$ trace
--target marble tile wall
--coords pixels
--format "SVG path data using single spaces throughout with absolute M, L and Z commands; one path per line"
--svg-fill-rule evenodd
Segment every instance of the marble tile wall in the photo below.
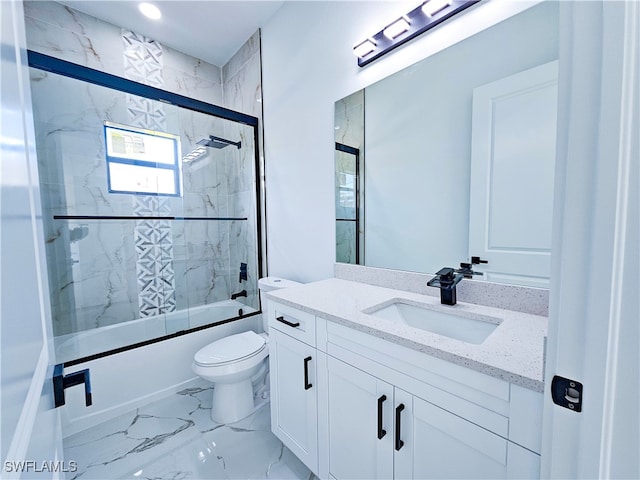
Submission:
M 199 113 L 125 95 L 113 96 L 112 91 L 79 83 L 70 85 L 69 79 L 33 70 L 32 75 L 41 175 L 54 324 L 57 335 L 109 325 L 137 318 L 144 312 L 151 314 L 228 299 L 232 292 L 247 288 L 251 305 L 257 307 L 257 271 L 253 165 L 254 146 L 252 128 Z M 256 115 L 260 90 L 260 59 L 258 31 L 224 68 L 214 66 L 51 1 L 24 3 L 29 49 L 201 100 Z M 183 198 L 164 198 L 150 206 L 149 197 L 107 194 L 102 125 L 105 120 L 160 129 L 180 135 L 183 156 L 193 150 L 197 141 L 211 134 L 243 141 L 243 148 L 210 149 L 203 160 L 183 165 Z M 51 221 L 52 215 L 132 215 L 141 211 L 187 216 L 249 216 L 250 222 L 162 222 L 152 225 L 126 221 L 96 222 Z M 249 263 L 250 281 L 238 284 L 239 262 Z M 165 239 L 146 251 L 141 247 L 152 237 Z M 148 60 L 134 65 L 130 60 L 144 57 Z M 236 175 L 247 175 L 247 180 L 237 179 Z M 223 87 L 223 70 L 228 78 Z
M 234 158 L 227 164 L 229 169 L 226 177 L 234 180 L 229 186 L 229 202 L 238 217 L 249 217 L 249 222 L 235 222 L 231 223 L 230 241 L 237 246 L 232 251 L 231 266 L 239 266 L 241 262 L 248 263 L 248 282 L 237 283 L 237 290 L 247 289 L 249 299 L 254 302 L 258 302 L 258 292 L 257 288 L 258 272 L 257 262 L 248 260 L 255 258 L 258 248 L 256 237 L 247 233 L 257 230 L 256 220 L 257 216 L 254 200 L 257 182 L 253 167 L 255 142 L 252 131 L 237 124 L 228 123 L 230 139 L 242 140 L 243 147 L 240 158 Z M 259 118 L 260 123 L 258 143 L 260 153 L 264 151 L 262 133 L 262 95 L 260 31 L 258 29 L 222 69 L 224 103 L 227 107 Z M 229 156 L 237 153 L 229 151 Z M 235 278 L 231 278 L 232 284 Z
M 35 51 L 119 76 L 125 77 L 121 35 L 121 27 L 110 24 L 53 1 L 26 1 L 24 6 L 28 48 Z M 163 45 L 163 69 L 164 89 L 217 105 L 223 105 L 221 68 L 177 51 Z

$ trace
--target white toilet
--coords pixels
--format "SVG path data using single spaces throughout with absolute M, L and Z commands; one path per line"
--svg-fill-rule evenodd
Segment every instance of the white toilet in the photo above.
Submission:
M 251 414 L 254 410 L 253 377 L 267 369 L 268 345 L 268 324 L 267 303 L 263 297 L 263 292 L 286 288 L 300 284 L 300 283 L 274 277 L 265 277 L 258 281 L 263 314 L 263 326 L 265 333 L 258 334 L 252 331 L 245 332 L 229 336 L 216 341 L 204 347 L 195 353 L 192 368 L 194 372 L 202 378 L 214 383 L 211 419 L 218 423 L 233 423 Z

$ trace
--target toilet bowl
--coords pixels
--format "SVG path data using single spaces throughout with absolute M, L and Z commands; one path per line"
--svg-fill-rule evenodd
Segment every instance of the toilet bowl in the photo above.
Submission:
M 192 367 L 193 371 L 202 378 L 214 383 L 211 419 L 218 423 L 232 423 L 248 416 L 254 409 L 253 383 L 252 379 L 261 369 L 266 368 L 265 361 L 268 355 L 268 347 L 266 335 L 248 331 L 220 339 L 200 349 L 194 356 Z
M 296 285 L 300 283 L 272 277 L 267 277 L 259 280 L 260 296 L 263 307 L 263 326 L 265 333 L 257 333 L 250 331 L 232 335 L 221 339 L 207 345 L 195 353 L 191 369 L 200 377 L 214 383 L 211 419 L 218 423 L 231 423 L 241 420 L 249 415 L 255 410 L 253 386 L 253 379 L 267 368 L 268 346 L 268 317 L 266 303 L 262 296 L 262 292 L 285 288 Z

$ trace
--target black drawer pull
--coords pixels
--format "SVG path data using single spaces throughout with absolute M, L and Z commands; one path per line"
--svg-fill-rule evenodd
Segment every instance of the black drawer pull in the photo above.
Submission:
M 304 359 L 304 389 L 306 390 L 311 389 L 312 385 L 309 381 L 308 363 L 312 360 L 312 356 L 309 356 Z
M 383 428 L 383 403 L 387 399 L 386 395 L 382 395 L 378 400 L 377 421 L 377 427 L 378 433 L 376 438 L 381 439 L 386 435 L 386 432 Z
M 288 322 L 290 321 L 285 320 L 283 316 L 278 316 L 280 317 L 276 317 L 276 320 L 288 326 L 295 328 L 300 326 L 300 323 L 298 322 L 294 323 Z
M 395 421 L 396 425 L 395 436 L 395 450 L 398 451 L 404 446 L 404 442 L 400 439 L 401 435 L 401 413 L 405 408 L 404 404 L 400 404 L 396 409 L 396 416 Z

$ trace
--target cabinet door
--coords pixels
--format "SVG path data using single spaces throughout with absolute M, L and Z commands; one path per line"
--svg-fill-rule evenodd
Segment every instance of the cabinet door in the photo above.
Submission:
M 507 478 L 514 479 L 540 479 L 540 455 L 539 455 L 516 444 L 509 442 L 508 446 L 507 469 Z
M 274 329 L 270 329 L 270 353 L 271 415 L 273 433 L 313 472 L 317 472 L 317 433 L 316 350 L 308 345 Z
M 392 447 L 393 429 L 393 387 L 386 383 L 354 367 L 348 365 L 329 356 L 327 361 L 328 373 L 328 411 L 329 433 L 329 472 L 331 477 L 338 479 L 393 479 L 393 451 Z
M 507 477 L 507 459 L 508 441 L 460 417 L 396 388 L 396 403 L 405 405 L 400 420 L 401 432 L 400 436 L 404 444 L 400 450 L 395 450 L 395 478 L 437 479 L 454 478 L 477 478 L 498 479 Z

